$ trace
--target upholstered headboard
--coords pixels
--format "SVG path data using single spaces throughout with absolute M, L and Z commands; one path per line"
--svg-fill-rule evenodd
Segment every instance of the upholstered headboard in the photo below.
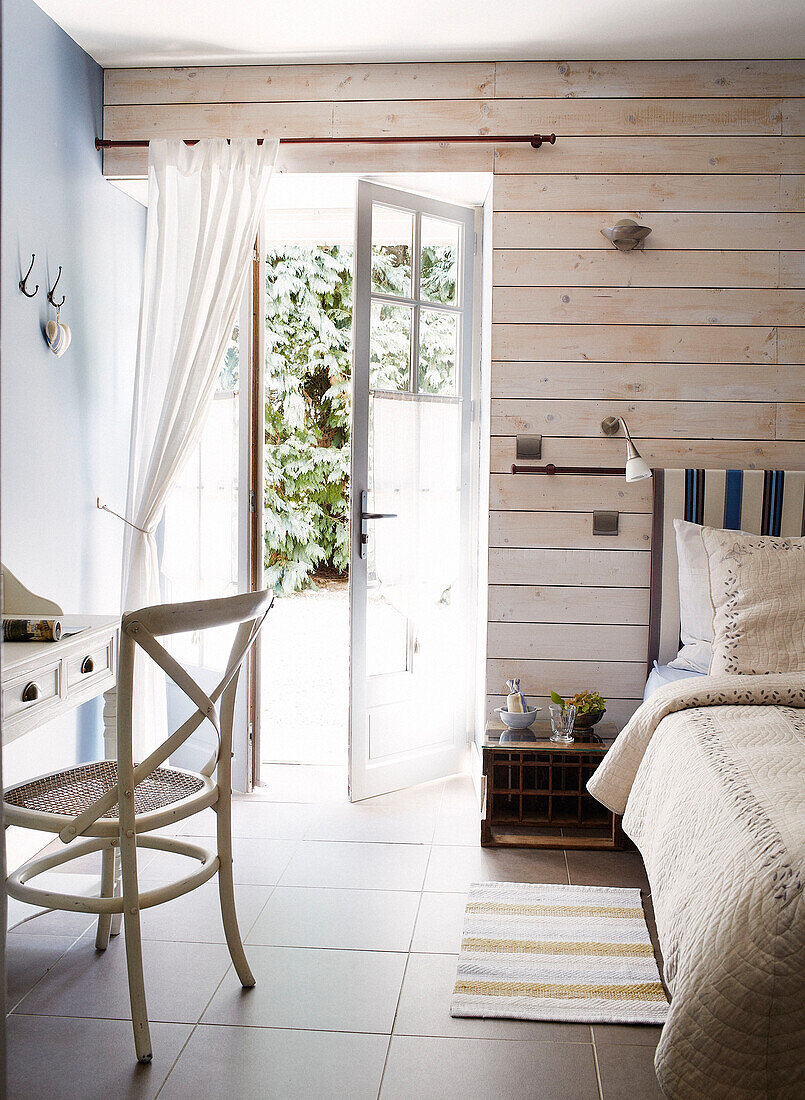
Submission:
M 677 655 L 680 642 L 678 567 L 673 519 L 678 518 L 709 526 L 771 535 L 798 536 L 805 534 L 805 472 L 720 470 L 669 470 L 654 470 L 654 489 L 648 655 L 648 670 L 655 660 L 665 665 Z

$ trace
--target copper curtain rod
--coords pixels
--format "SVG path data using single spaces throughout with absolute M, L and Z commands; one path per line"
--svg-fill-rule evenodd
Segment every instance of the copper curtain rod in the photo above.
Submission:
M 444 143 L 528 143 L 537 150 L 545 143 L 556 144 L 556 135 L 552 133 L 545 135 L 536 134 L 527 135 L 413 136 L 331 137 L 279 137 L 280 144 L 306 145 L 359 144 L 376 144 L 380 145 L 393 144 Z M 148 148 L 149 140 L 119 140 L 95 138 L 95 149 L 124 148 Z M 200 139 L 184 139 L 186 145 L 196 145 Z M 256 144 L 261 145 L 264 139 L 258 138 Z
M 570 467 L 558 466 L 551 463 L 543 466 L 530 466 L 511 464 L 511 474 L 532 474 L 551 475 L 562 474 L 585 475 L 595 475 L 624 476 L 624 467 L 612 468 L 585 466 Z

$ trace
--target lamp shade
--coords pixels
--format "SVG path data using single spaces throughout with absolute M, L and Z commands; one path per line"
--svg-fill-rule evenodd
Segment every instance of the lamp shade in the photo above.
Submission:
M 651 470 L 643 458 L 638 454 L 627 459 L 625 470 L 625 480 L 628 482 L 633 482 L 652 477 Z
M 651 469 L 641 456 L 634 443 L 625 420 L 621 417 L 610 416 L 601 421 L 601 428 L 605 435 L 614 436 L 622 426 L 626 442 L 626 453 L 625 480 L 630 483 L 652 477 Z

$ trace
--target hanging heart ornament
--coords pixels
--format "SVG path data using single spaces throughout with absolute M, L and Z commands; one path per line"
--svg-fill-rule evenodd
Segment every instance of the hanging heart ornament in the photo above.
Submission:
M 45 338 L 52 352 L 60 359 L 67 350 L 71 341 L 71 332 L 68 325 L 60 322 L 57 310 L 57 319 L 48 321 L 45 326 Z

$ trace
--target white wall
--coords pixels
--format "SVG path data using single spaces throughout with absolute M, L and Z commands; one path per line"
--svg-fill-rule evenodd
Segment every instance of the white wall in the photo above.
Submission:
M 115 613 L 119 610 L 122 524 L 94 507 L 97 496 L 123 511 L 145 227 L 145 209 L 104 180 L 94 140 L 101 128 L 102 72 L 98 66 L 30 0 L 5 0 L 3 5 L 2 82 L 2 384 L 2 560 L 26 586 L 60 603 L 67 613 Z M 82 759 L 95 758 L 101 750 L 101 708 L 98 700 L 9 746 L 4 753 L 4 781 L 9 783 Z M 45 345 L 41 328 L 55 313 L 46 300 L 47 283 L 55 280 L 59 264 L 64 268 L 56 296 L 67 295 L 61 318 L 72 327 L 72 345 L 58 360 Z M 37 257 L 30 285 L 41 284 L 36 298 L 26 299 L 17 287 L 34 251 Z

